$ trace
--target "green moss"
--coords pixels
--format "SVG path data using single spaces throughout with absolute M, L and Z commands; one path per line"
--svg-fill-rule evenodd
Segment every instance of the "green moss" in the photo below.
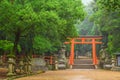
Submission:
M 7 57 L 11 58 L 15 58 L 15 55 L 13 54 L 8 54 Z

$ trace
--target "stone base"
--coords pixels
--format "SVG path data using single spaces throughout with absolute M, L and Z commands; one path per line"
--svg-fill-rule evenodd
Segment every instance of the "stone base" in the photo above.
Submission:
M 95 69 L 98 69 L 98 65 L 95 65 Z
M 108 64 L 106 64 L 102 66 L 104 67 L 102 68 L 109 70 L 112 68 L 112 65 Z
M 7 76 L 15 76 L 17 74 L 13 73 L 8 73 Z
M 72 67 L 74 66 L 70 65 L 70 69 L 72 69 Z
M 111 70 L 116 71 L 120 71 L 120 67 L 116 66 L 114 67 L 112 67 Z

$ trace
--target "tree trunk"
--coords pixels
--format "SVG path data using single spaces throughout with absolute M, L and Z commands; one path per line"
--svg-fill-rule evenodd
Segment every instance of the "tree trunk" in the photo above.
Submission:
M 20 39 L 20 30 L 18 28 L 18 30 L 15 34 L 15 38 L 13 50 L 13 54 L 16 54 L 18 51 L 17 47 Z

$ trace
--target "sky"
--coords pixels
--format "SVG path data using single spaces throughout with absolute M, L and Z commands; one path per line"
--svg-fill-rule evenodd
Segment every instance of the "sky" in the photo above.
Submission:
M 82 2 L 85 6 L 86 5 L 92 1 L 94 0 L 82 0 Z

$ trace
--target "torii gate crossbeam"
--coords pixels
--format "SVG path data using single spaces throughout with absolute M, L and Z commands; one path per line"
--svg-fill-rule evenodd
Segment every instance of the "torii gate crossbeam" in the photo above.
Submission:
M 96 52 L 96 45 L 98 44 L 102 44 L 101 39 L 102 41 L 102 36 L 81 36 L 78 38 L 70 38 L 70 42 L 65 42 L 65 44 L 71 44 L 71 51 L 69 59 L 69 64 L 72 65 L 74 64 L 74 45 L 77 44 L 92 44 L 92 52 L 93 64 L 95 65 L 99 64 L 98 63 Z

